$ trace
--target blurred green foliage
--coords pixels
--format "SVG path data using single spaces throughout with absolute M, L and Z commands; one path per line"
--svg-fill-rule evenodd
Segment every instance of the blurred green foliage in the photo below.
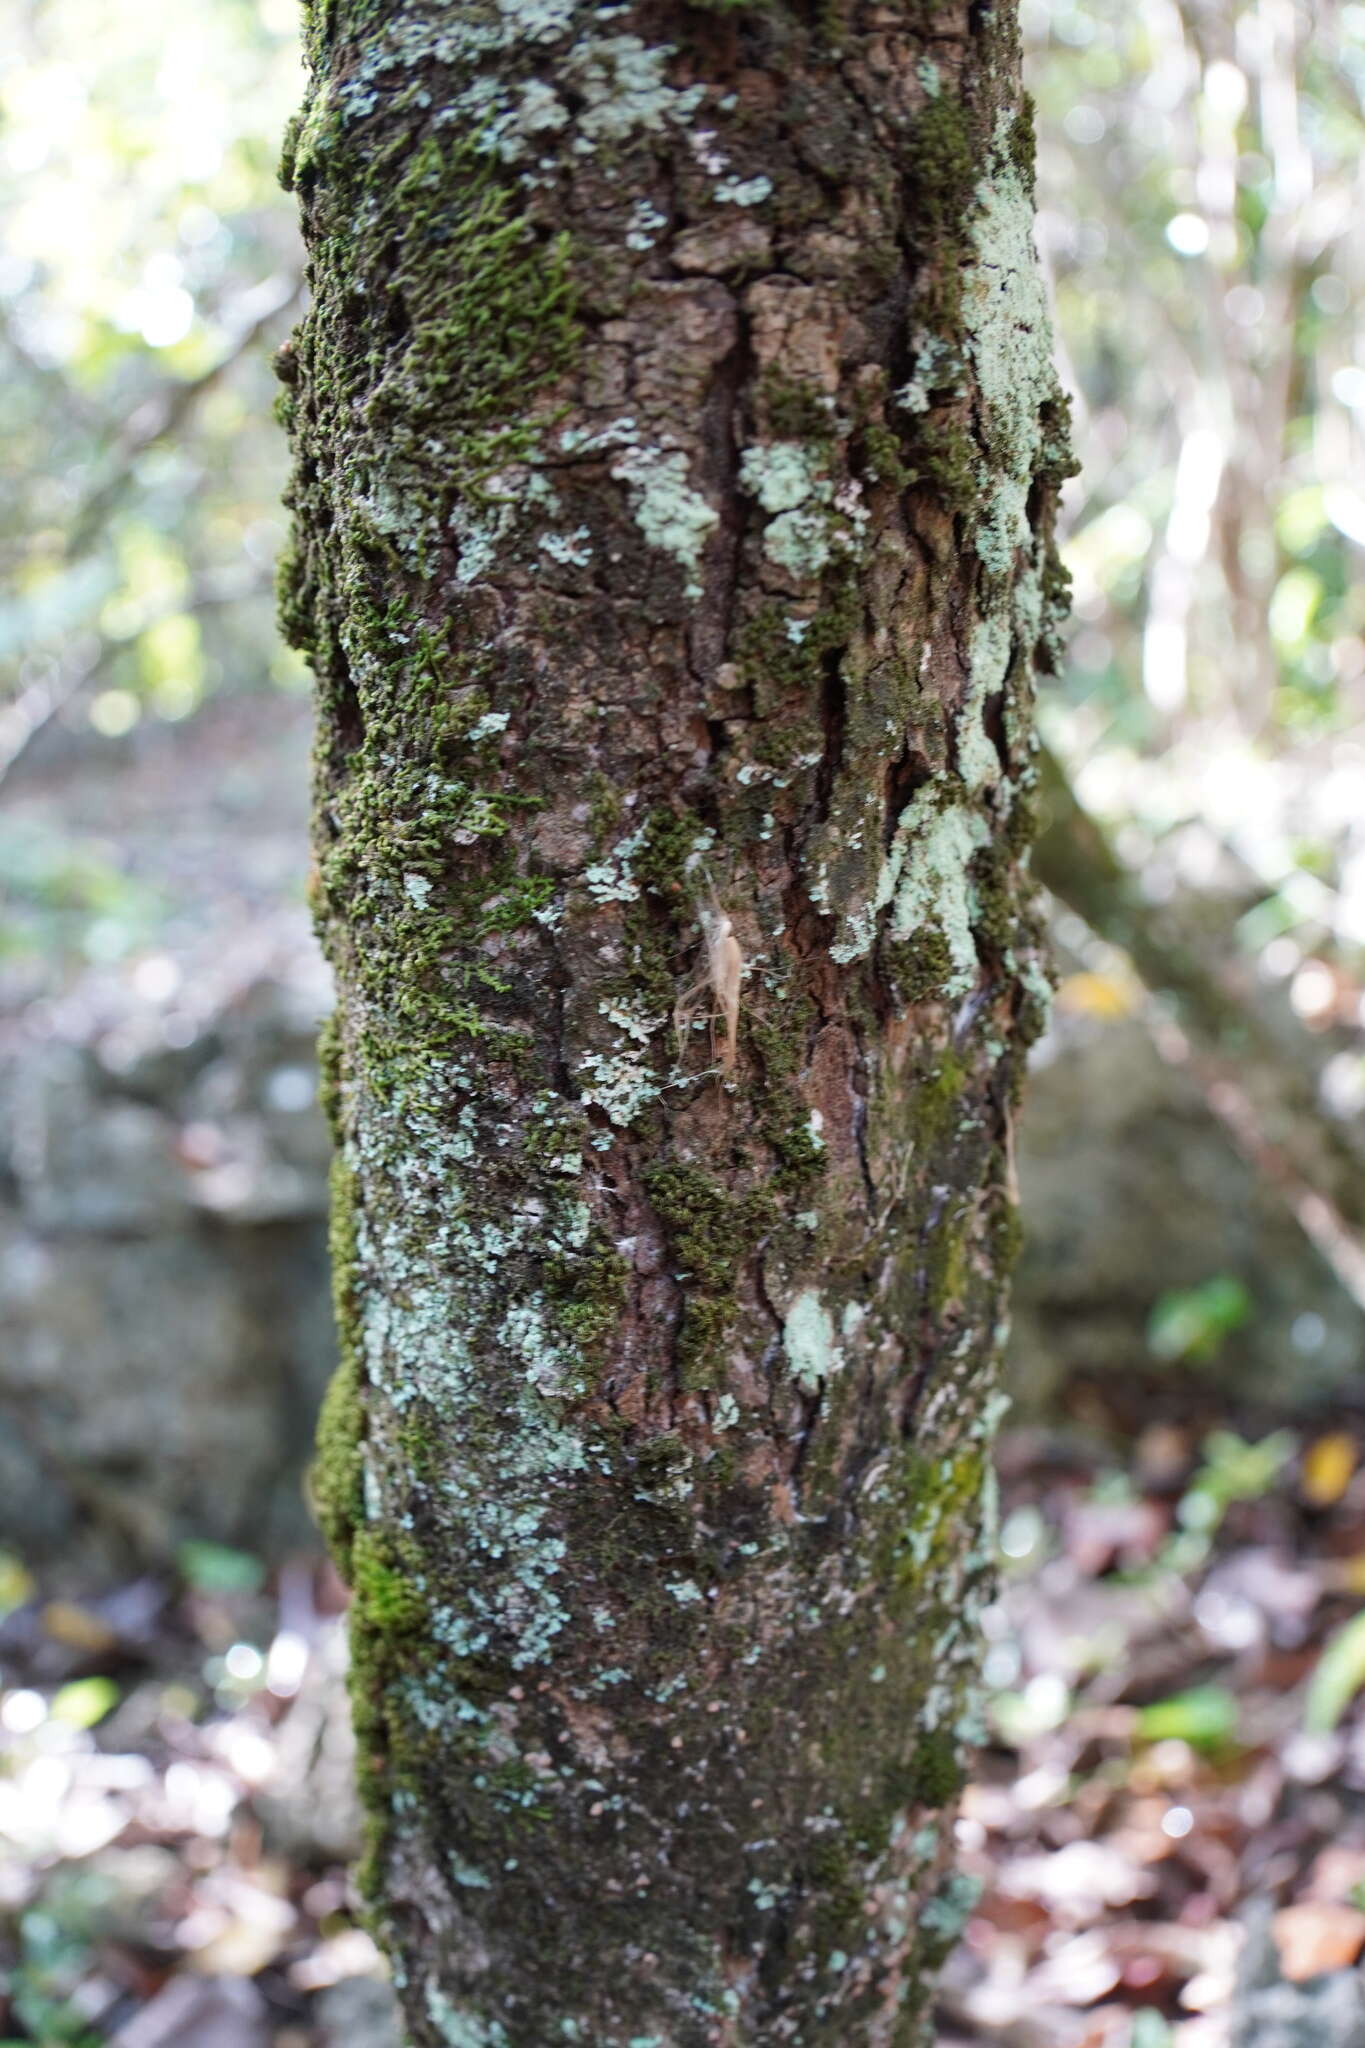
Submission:
M 1239 1727 L 1239 1708 L 1237 1699 L 1226 1687 L 1210 1683 L 1195 1687 L 1140 1709 L 1137 1730 L 1142 1739 L 1153 1743 L 1168 1740 L 1181 1741 L 1198 1750 L 1213 1754 L 1226 1749 L 1236 1741 Z
M 107 1875 L 71 1865 L 55 1872 L 40 1901 L 23 1912 L 18 1921 L 19 1955 L 7 1978 L 10 2010 L 25 2029 L 27 2041 L 43 2043 L 45 2048 L 95 2048 L 97 2037 L 73 1996 L 86 1974 L 114 1889 Z
M 1175 1508 L 1178 1530 L 1165 1545 L 1154 1567 L 1154 1573 L 1193 1574 L 1206 1561 L 1229 1509 L 1237 1504 L 1259 1500 L 1268 1494 L 1297 1447 L 1292 1433 L 1281 1429 L 1254 1443 L 1225 1428 L 1209 1432 L 1202 1447 L 1202 1461 Z
M 36 0 L 14 11 L 0 113 L 0 355 L 0 425 L 9 453 L 9 487 L 0 508 L 4 598 L 0 598 L 0 773 L 38 725 L 62 715 L 116 737 L 145 717 L 185 718 L 211 689 L 300 683 L 301 666 L 278 644 L 270 585 L 282 531 L 283 452 L 273 418 L 269 344 L 283 335 L 301 264 L 292 209 L 274 180 L 279 133 L 300 92 L 294 0 L 219 0 L 182 12 L 104 8 L 95 0 Z M 11 852 L 5 880 L 25 888 Z
M 154 938 L 164 915 L 164 905 L 156 892 L 123 872 L 113 854 L 56 829 L 44 831 L 0 817 L 0 963 L 14 956 L 43 955 L 77 950 L 91 964 L 118 959 Z
M 1076 616 L 1065 678 L 1044 697 L 1043 726 L 1089 809 L 1117 829 L 1120 851 L 1157 901 L 1189 886 L 1227 892 L 1251 909 L 1236 937 L 1269 977 L 1288 980 L 1295 1007 L 1310 1025 L 1359 1024 L 1359 963 L 1365 940 L 1365 754 L 1355 734 L 1365 696 L 1365 481 L 1361 215 L 1365 6 L 1305 7 L 1286 0 L 1166 0 L 1136 9 L 1113 0 L 1023 0 L 1030 79 L 1039 107 L 1039 240 L 1053 281 L 1063 375 L 1074 393 L 1082 477 L 1068 492 L 1065 554 L 1074 578 Z M 1364 1081 L 1358 1062 L 1336 1082 L 1357 1108 Z
M 1206 1363 L 1216 1358 L 1226 1339 L 1249 1321 L 1253 1312 L 1252 1298 L 1243 1282 L 1234 1275 L 1215 1275 L 1192 1289 L 1164 1292 L 1153 1305 L 1148 1328 L 1148 1345 L 1154 1357 L 1166 1362 Z
M 1365 1684 L 1365 1611 L 1355 1615 L 1339 1629 L 1326 1645 L 1314 1669 L 1305 1700 L 1304 1724 L 1309 1733 L 1328 1734 L 1336 1728 L 1349 1705 Z
M 190 1540 L 180 1545 L 177 1554 L 179 1568 L 188 1586 L 195 1592 L 211 1596 L 256 1593 L 266 1577 L 265 1567 L 260 1559 L 226 1545 L 205 1540 Z

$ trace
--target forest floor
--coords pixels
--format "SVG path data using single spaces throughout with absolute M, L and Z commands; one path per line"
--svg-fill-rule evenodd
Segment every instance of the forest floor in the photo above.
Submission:
M 1256 1977 L 1288 1980 L 1275 1996 L 1310 2001 L 1335 1992 L 1365 1943 L 1365 1723 L 1352 1717 L 1365 1666 L 1365 1444 L 1346 1432 L 1276 1432 L 1255 1442 L 1161 1422 L 1148 1427 L 1123 1467 L 1030 1430 L 1007 1435 L 1001 1447 L 1003 1584 L 988 1624 L 989 1743 L 963 1804 L 959 1853 L 982 1892 L 944 1982 L 938 2034 L 944 2048 L 1219 2048 L 1235 2036 L 1229 2017 L 1248 1948 L 1259 1946 Z M 176 1579 L 142 1578 L 87 1600 L 37 1583 L 17 1557 L 0 1562 L 0 1930 L 3 1936 L 0 2042 L 76 2048 L 392 2048 L 396 2039 L 377 1954 L 355 1913 L 344 1866 L 354 1833 L 344 1696 L 341 1588 L 317 1558 L 301 1557 L 268 1579 L 246 1554 L 191 1544 Z

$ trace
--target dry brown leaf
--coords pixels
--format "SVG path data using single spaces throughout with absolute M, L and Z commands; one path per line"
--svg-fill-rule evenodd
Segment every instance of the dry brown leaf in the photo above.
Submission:
M 116 1632 L 98 1615 L 89 1609 L 64 1600 L 53 1600 L 43 1606 L 41 1618 L 44 1634 L 66 1647 L 89 1654 L 107 1652 L 117 1643 Z
M 1280 1910 L 1273 1919 L 1272 1933 L 1284 1977 L 1293 1982 L 1301 1982 L 1331 1970 L 1352 1966 L 1365 1943 L 1365 1913 L 1347 1904 L 1310 1900 Z

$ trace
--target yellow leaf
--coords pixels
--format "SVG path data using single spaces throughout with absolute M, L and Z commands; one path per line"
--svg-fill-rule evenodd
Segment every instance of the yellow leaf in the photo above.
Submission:
M 1305 1451 L 1301 1476 L 1302 1493 L 1311 1506 L 1322 1507 L 1333 1505 L 1342 1497 L 1356 1469 L 1356 1447 L 1352 1438 L 1344 1432 L 1331 1432 L 1320 1437 Z
M 42 1611 L 42 1625 L 46 1635 L 71 1649 L 88 1653 L 99 1653 L 111 1649 L 117 1640 L 114 1630 L 98 1615 L 85 1608 L 63 1600 L 47 1602 Z
M 1134 1007 L 1134 992 L 1126 979 L 1091 971 L 1081 971 L 1063 978 L 1056 997 L 1060 1009 L 1106 1021 L 1113 1021 L 1130 1015 Z

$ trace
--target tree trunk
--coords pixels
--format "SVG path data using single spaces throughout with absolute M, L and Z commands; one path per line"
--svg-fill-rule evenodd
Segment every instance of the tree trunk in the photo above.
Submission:
M 947 1861 L 948 1819 L 976 1719 L 977 1611 L 991 1581 L 989 1438 L 1014 1232 L 1009 1118 L 1047 990 L 1027 878 L 1033 672 L 1059 602 L 1049 529 L 1066 440 L 1031 241 L 1031 140 L 1012 7 L 842 0 L 592 6 L 577 0 L 311 0 L 309 99 L 286 152 L 311 248 L 312 309 L 279 362 L 297 459 L 283 616 L 319 677 L 316 905 L 340 992 L 326 1063 L 336 1132 L 335 1261 L 343 1360 L 321 1423 L 318 1511 L 353 1589 L 353 1690 L 371 1835 L 365 1874 L 417 2048 L 714 2048 L 714 2044 L 905 2044 L 921 2039 L 930 1969 L 961 1924 L 966 1898 Z

